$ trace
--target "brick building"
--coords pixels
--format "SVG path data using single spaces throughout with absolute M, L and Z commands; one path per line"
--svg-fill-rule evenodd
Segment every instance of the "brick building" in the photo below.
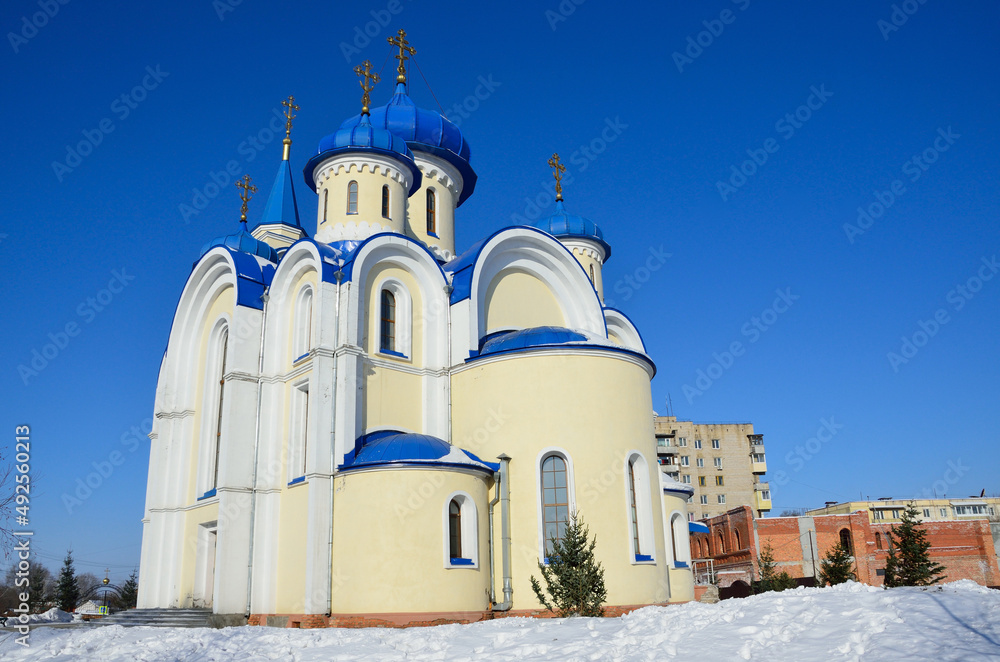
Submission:
M 749 507 L 743 506 L 706 520 L 708 532 L 692 532 L 691 544 L 696 573 L 704 578 L 706 563 L 698 560 L 711 559 L 720 587 L 728 587 L 740 581 L 747 583 L 760 575 L 756 557 L 763 545 L 770 543 L 780 570 L 809 584 L 819 575 L 822 559 L 837 542 L 845 540 L 853 553 L 858 580 L 869 585 L 882 585 L 891 523 L 872 522 L 867 511 L 858 511 L 846 514 L 755 519 Z M 927 532 L 931 559 L 945 567 L 945 581 L 969 579 L 986 586 L 1000 586 L 1000 524 L 983 519 L 969 520 L 929 521 L 921 525 Z
M 662 472 L 678 481 L 692 486 L 695 490 L 688 509 L 691 519 L 703 519 L 719 515 L 736 506 L 746 505 L 753 509 L 759 517 L 771 510 L 771 497 L 768 483 L 762 480 L 766 470 L 763 435 L 755 434 L 752 423 L 694 423 L 690 421 L 679 421 L 675 416 L 656 416 L 655 423 L 658 461 Z

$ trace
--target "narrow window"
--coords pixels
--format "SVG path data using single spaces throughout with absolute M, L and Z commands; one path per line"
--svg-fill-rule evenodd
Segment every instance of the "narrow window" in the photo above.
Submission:
M 717 500 L 719 504 L 725 504 L 726 502 L 726 496 L 725 494 L 722 494 L 718 495 Z
M 295 482 L 305 476 L 306 470 L 307 441 L 308 435 L 309 395 L 308 383 L 293 387 L 291 395 L 290 429 L 288 455 L 288 482 Z
M 708 501 L 708 499 L 707 495 L 701 495 L 700 498 L 700 503 L 704 505 L 707 505 Z
M 723 533 L 720 532 L 718 536 L 719 554 L 725 554 L 726 552 L 725 543 Z
M 386 219 L 390 219 L 390 210 L 389 188 L 386 184 L 382 188 L 382 217 Z
M 712 448 L 715 449 L 719 449 L 720 447 L 720 440 L 718 439 L 713 439 L 712 442 Z
M 211 487 L 214 488 L 218 486 L 219 464 L 219 460 L 221 448 L 221 435 L 223 415 L 224 393 L 226 366 L 226 358 L 228 342 L 228 328 L 222 332 L 221 339 L 221 356 L 219 373 L 219 385 L 217 406 L 218 408 L 218 413 L 216 421 L 215 440 L 215 446 L 212 461 L 213 465 L 213 476 Z
M 716 486 L 724 486 L 724 477 L 722 476 L 716 476 L 716 478 L 715 482 Z
M 563 540 L 569 517 L 569 505 L 567 481 L 567 469 L 565 459 L 558 455 L 552 455 L 545 458 L 542 464 L 543 527 L 545 556 L 551 555 L 554 541 L 559 541 Z
M 358 183 L 355 181 L 351 181 L 348 185 L 347 214 L 358 214 Z
M 876 531 L 875 537 L 876 549 L 881 550 L 883 549 L 883 542 L 881 533 L 877 532 Z
M 589 274 L 592 285 L 596 285 L 595 274 L 595 273 L 593 265 L 593 264 L 589 265 Z
M 742 549 L 741 538 L 740 533 L 738 529 L 733 530 L 734 533 L 736 546 L 735 549 L 740 550 Z
M 449 505 L 449 552 L 451 559 L 462 558 L 462 536 L 461 507 L 457 499 L 453 499 Z
M 848 553 L 853 556 L 854 553 L 853 548 L 850 532 L 848 529 L 845 528 L 840 530 L 840 540 L 841 544 Z
M 428 234 L 436 234 L 436 195 L 434 189 L 428 189 L 426 195 L 426 228 Z
M 395 350 L 395 324 L 396 306 L 394 294 L 388 290 L 383 290 L 381 297 L 381 319 L 380 350 L 394 352 Z
M 294 335 L 293 360 L 301 359 L 310 352 L 311 344 L 312 316 L 312 287 L 306 287 L 301 290 L 296 302 L 294 317 Z
M 323 222 L 327 222 L 328 201 L 329 193 L 329 189 L 324 189 L 323 213 Z
M 706 477 L 704 476 L 699 476 L 699 486 L 706 486 Z
M 637 555 L 643 554 L 640 548 L 640 543 L 638 517 L 636 502 L 636 490 L 635 485 L 634 462 L 629 460 L 628 467 L 629 502 L 634 554 Z
M 700 468 L 704 468 L 704 459 L 702 458 L 697 458 L 696 461 L 696 466 Z
M 671 536 L 671 542 L 673 558 L 675 565 L 680 561 L 678 554 L 679 549 L 678 540 L 677 541 L 678 535 L 677 533 L 681 517 L 679 514 L 674 514 L 671 519 L 671 524 L 670 528 Z
M 702 447 L 702 443 L 700 439 L 696 439 L 694 442 L 694 448 L 697 449 L 701 449 Z

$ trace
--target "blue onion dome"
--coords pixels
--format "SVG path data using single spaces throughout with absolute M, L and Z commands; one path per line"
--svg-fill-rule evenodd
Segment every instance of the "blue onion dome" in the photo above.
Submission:
M 421 174 L 413 159 L 413 156 L 403 139 L 384 129 L 377 126 L 373 126 L 368 115 L 361 115 L 346 122 L 334 133 L 326 136 L 320 140 L 317 152 L 307 163 L 304 169 L 304 175 L 306 182 L 315 193 L 316 189 L 314 174 L 315 167 L 328 158 L 342 153 L 361 152 L 369 152 L 394 158 L 407 168 L 412 173 L 412 183 L 408 194 L 411 195 L 419 189 L 421 182 Z
M 357 440 L 355 450 L 347 455 L 343 464 L 338 468 L 342 471 L 383 466 L 439 466 L 478 470 L 490 474 L 500 469 L 497 464 L 484 461 L 472 453 L 433 436 L 389 430 L 385 430 L 367 434 Z
M 605 250 L 604 263 L 610 258 L 611 248 L 604 238 L 601 229 L 591 220 L 566 212 L 563 199 L 557 199 L 556 204 L 556 211 L 549 217 L 540 219 L 531 224 L 531 226 L 544 231 L 558 238 L 577 238 L 590 240 L 600 245 Z
M 477 176 L 470 164 L 470 148 L 458 126 L 438 112 L 417 107 L 407 93 L 406 83 L 397 83 L 395 91 L 388 104 L 371 110 L 371 121 L 374 126 L 384 129 L 403 139 L 412 150 L 425 152 L 444 159 L 458 170 L 463 180 L 463 189 L 458 202 L 459 206 L 474 192 Z M 351 126 L 359 121 L 359 115 L 347 120 L 341 125 L 341 129 Z
M 202 249 L 199 258 L 203 256 L 214 247 L 223 246 L 235 251 L 257 256 L 275 264 L 279 261 L 276 250 L 268 244 L 253 237 L 247 229 L 247 222 L 244 220 L 240 222 L 241 229 L 236 233 L 216 238 L 206 244 Z

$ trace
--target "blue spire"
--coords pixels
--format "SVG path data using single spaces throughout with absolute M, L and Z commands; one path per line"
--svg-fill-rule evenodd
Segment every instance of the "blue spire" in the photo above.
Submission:
M 277 224 L 282 224 L 301 229 L 291 173 L 288 160 L 282 160 L 274 183 L 260 221 L 258 225 Z

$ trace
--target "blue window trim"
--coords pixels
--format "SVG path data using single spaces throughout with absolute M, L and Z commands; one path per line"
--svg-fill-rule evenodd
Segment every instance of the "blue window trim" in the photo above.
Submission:
M 427 232 L 428 236 L 430 236 L 436 238 L 440 238 L 438 234 L 431 232 Z
M 210 498 L 216 496 L 217 492 L 217 488 L 213 488 L 206 492 L 201 496 L 197 499 L 198 501 Z
M 689 568 L 689 566 L 686 562 L 676 561 L 674 563 L 674 567 L 677 568 Z
M 473 560 L 469 558 L 455 557 L 450 557 L 450 565 L 455 566 L 473 566 Z
M 405 359 L 409 360 L 409 357 L 401 353 L 392 350 L 384 349 L 379 349 L 377 354 L 381 354 L 394 357 Z
M 298 357 L 293 360 L 293 364 L 295 364 L 301 361 L 306 358 L 311 354 L 308 350 L 306 353 Z
M 652 555 L 636 554 L 635 553 L 634 558 L 635 562 L 652 562 L 653 560 Z
M 298 484 L 304 482 L 305 478 L 305 475 L 295 478 L 287 483 L 288 486 L 290 486 Z

